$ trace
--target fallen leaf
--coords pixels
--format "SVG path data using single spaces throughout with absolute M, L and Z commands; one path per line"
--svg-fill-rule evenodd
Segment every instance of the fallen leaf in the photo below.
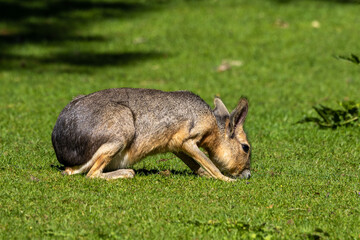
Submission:
M 272 209 L 274 205 L 272 204 L 267 207 L 265 208 Z
M 170 160 L 168 159 L 160 159 L 156 162 L 164 162 Z
M 239 60 L 228 60 L 229 65 L 233 67 L 239 67 L 243 65 L 243 62 Z
M 30 178 L 31 181 L 39 182 L 41 180 L 31 175 Z
M 156 70 L 160 69 L 160 66 L 159 65 L 156 65 L 152 66 L 153 71 L 154 70 Z
M 314 28 L 320 28 L 320 22 L 316 20 L 315 20 L 311 22 L 311 26 Z
M 229 70 L 231 68 L 230 64 L 226 63 L 223 63 L 217 67 L 217 72 L 223 72 Z
M 160 162 L 164 162 L 172 159 L 176 159 L 176 157 L 172 157 L 170 158 L 164 158 L 157 160 L 158 164 Z
M 146 39 L 142 37 L 138 37 L 133 40 L 133 44 L 141 44 L 147 41 L 146 40 Z
M 288 226 L 289 225 L 293 225 L 294 223 L 295 222 L 291 219 L 287 221 Z
M 163 176 L 170 176 L 171 175 L 171 171 L 169 170 L 163 170 L 165 171 L 160 171 L 159 174 Z
M 239 60 L 222 60 L 222 62 L 217 68 L 217 72 L 223 72 L 228 70 L 232 68 L 233 67 L 239 67 L 243 65 L 243 62 Z
M 278 18 L 275 22 L 275 25 L 280 28 L 287 28 L 289 27 L 289 23 L 283 20 L 279 19 Z
M 301 211 L 305 211 L 308 209 L 298 208 L 290 208 L 289 211 L 297 211 L 297 210 Z

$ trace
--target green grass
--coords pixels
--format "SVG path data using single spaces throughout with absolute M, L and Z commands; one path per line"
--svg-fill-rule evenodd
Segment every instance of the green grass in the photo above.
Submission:
M 360 5 L 349 1 L 277 1 L 273 0 L 173 1 L 70 1 L 10 1 L 0 1 L 0 239 L 98 239 L 236 239 L 242 238 L 273 239 L 360 239 L 360 129 L 355 127 L 332 130 L 320 130 L 313 124 L 293 124 L 311 112 L 311 106 L 318 103 L 331 106 L 346 98 L 359 101 L 360 67 L 337 59 L 333 55 L 360 54 L 359 32 L 360 26 Z M 252 159 L 252 179 L 229 183 L 193 176 L 183 163 L 169 154 L 150 157 L 134 167 L 137 172 L 135 179 L 113 181 L 91 180 L 81 175 L 64 177 L 60 174 L 50 138 L 52 129 L 61 110 L 74 96 L 112 87 L 138 87 L 171 90 L 185 89 L 195 92 L 211 104 L 214 95 L 220 95 L 229 108 L 234 108 L 241 94 L 249 97 L 250 107 L 246 128 L 253 148 Z M 216 69 L 224 60 L 235 60 L 244 63 L 219 73 Z M 157 173 L 169 169 L 172 173 L 169 177 Z M 311 26 L 314 20 L 321 24 L 319 28 Z

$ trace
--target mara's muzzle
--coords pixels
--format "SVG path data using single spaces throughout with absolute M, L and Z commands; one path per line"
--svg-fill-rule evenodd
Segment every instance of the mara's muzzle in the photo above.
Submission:
M 239 176 L 239 178 L 245 179 L 249 179 L 251 177 L 251 173 L 249 169 L 244 169 L 246 170 L 243 170 Z

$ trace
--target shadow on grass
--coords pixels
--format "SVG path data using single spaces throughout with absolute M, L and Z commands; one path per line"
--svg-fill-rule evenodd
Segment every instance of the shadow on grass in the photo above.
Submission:
M 66 168 L 62 165 L 57 165 L 51 164 L 50 166 L 51 168 L 56 170 L 59 171 L 64 171 L 65 169 Z
M 112 65 L 116 64 L 117 65 L 127 65 L 135 62 L 149 59 L 167 57 L 167 55 L 159 52 L 132 52 L 110 53 L 99 53 L 81 52 L 76 53 L 65 53 L 56 55 L 47 59 L 47 58 L 41 60 L 42 62 L 47 63 L 55 62 L 56 63 L 62 63 L 76 65 L 97 66 L 97 67 L 101 66 Z
M 170 170 L 160 171 L 156 169 L 152 169 L 148 170 L 149 169 L 136 169 L 135 172 L 137 175 L 144 176 L 155 175 L 159 174 L 165 176 L 176 175 L 180 175 L 185 176 L 194 175 L 193 173 L 187 170 L 177 171 L 179 170 Z
M 157 169 L 146 169 L 142 168 L 140 169 L 135 169 L 135 171 L 136 175 L 143 176 L 155 175 L 159 174 L 165 176 L 176 175 L 180 175 L 185 176 L 194 175 L 191 171 L 187 170 L 180 170 L 182 171 L 174 170 L 169 170 L 161 171 Z M 53 165 L 53 163 L 50 167 L 60 172 L 64 171 L 65 169 L 65 167 L 61 165 Z
M 120 1 L 112 2 L 75 1 L 46 1 L 42 0 L 28 1 L 13 0 L 11 1 L 4 1 L 0 2 L 0 23 L 4 22 L 9 26 L 0 30 L 0 45 L 6 44 L 13 45 L 20 44 L 24 42 L 37 43 L 53 41 L 57 42 L 65 40 L 75 40 L 94 41 L 105 40 L 100 36 L 81 36 L 75 32 L 81 28 L 92 22 L 103 19 L 110 18 L 116 18 L 118 19 L 137 16 L 139 14 L 155 9 L 154 7 L 140 3 L 128 3 Z
M 83 42 L 83 44 L 90 42 L 97 42 L 102 43 L 108 40 L 106 36 L 98 35 L 84 34 L 82 29 L 86 29 L 89 25 L 111 18 L 118 20 L 135 17 L 147 12 L 159 9 L 157 4 L 149 4 L 139 1 L 128 2 L 123 0 L 105 1 L 100 0 L 96 1 L 86 0 L 61 0 L 36 0 L 32 1 L 12 0 L 2 0 L 0 3 L 0 68 L 12 68 L 35 67 L 36 64 L 46 64 L 59 63 L 77 66 L 95 66 L 99 67 L 111 65 L 127 65 L 138 61 L 142 61 L 163 56 L 163 54 L 156 52 L 131 52 L 109 53 L 83 52 L 65 51 L 59 54 L 50 54 L 45 57 L 33 57 L 26 55 L 16 53 L 12 51 L 25 43 L 40 48 L 43 46 L 55 45 L 66 50 L 69 46 L 65 42 Z
M 48 57 L 39 57 L 27 56 L 15 54 L 6 54 L 0 55 L 0 69 L 12 69 L 20 67 L 23 68 L 35 69 L 44 67 L 48 67 L 54 65 L 63 64 L 72 67 L 94 67 L 117 66 L 125 66 L 138 63 L 144 61 L 154 59 L 164 58 L 164 59 L 168 57 L 168 54 L 154 51 L 146 52 L 137 52 L 104 53 L 78 52 L 66 52 L 52 55 Z
M 333 3 L 346 4 L 359 4 L 360 2 L 360 0 L 316 0 L 314 1 L 325 2 Z M 291 3 L 296 2 L 301 0 L 271 0 L 279 3 Z

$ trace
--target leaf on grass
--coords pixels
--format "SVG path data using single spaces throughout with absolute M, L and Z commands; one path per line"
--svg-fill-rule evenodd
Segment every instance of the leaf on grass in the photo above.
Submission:
M 146 42 L 146 39 L 142 37 L 138 37 L 133 40 L 133 44 L 141 44 Z
M 287 28 L 289 27 L 289 23 L 281 19 L 277 19 L 275 22 L 275 25 L 280 28 Z
M 293 219 L 289 219 L 287 222 L 288 225 L 294 225 L 295 224 Z
M 160 163 L 158 162 L 164 162 L 170 160 L 168 159 L 160 159 L 156 162 Z
M 30 175 L 30 180 L 34 182 L 40 182 L 40 179 L 32 175 Z
M 314 28 L 320 28 L 320 22 L 316 20 L 315 20 L 311 22 L 311 26 Z
M 160 171 L 159 174 L 163 176 L 167 176 L 166 177 L 171 175 L 171 171 L 169 170 L 163 170 L 165 171 Z
M 229 70 L 231 68 L 230 64 L 226 63 L 223 63 L 217 67 L 217 72 L 223 72 Z
M 217 68 L 217 72 L 223 72 L 228 70 L 232 68 L 233 67 L 239 67 L 243 65 L 243 62 L 238 60 L 222 60 L 222 62 Z

